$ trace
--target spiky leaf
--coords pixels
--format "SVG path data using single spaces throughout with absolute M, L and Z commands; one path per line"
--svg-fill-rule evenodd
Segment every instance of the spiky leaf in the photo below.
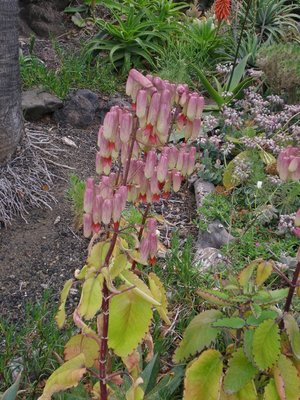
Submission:
M 282 300 L 286 298 L 289 289 L 287 288 L 282 288 L 284 289 L 268 290 L 270 291 L 262 290 L 258 291 L 252 298 L 255 303 L 262 305 L 271 304 L 275 304 Z
M 253 354 L 255 363 L 260 370 L 265 370 L 271 367 L 275 364 L 278 359 L 280 351 L 280 339 L 279 328 L 276 322 L 272 319 L 268 319 L 261 323 L 255 330 L 253 340 Z
M 42 396 L 39 397 L 39 400 L 51 400 L 52 394 L 65 390 L 72 387 L 76 387 L 82 377 L 86 372 L 84 355 L 81 354 L 74 358 L 73 358 L 65 363 L 55 371 L 52 374 L 48 379 L 44 388 Z
M 198 294 L 204 299 L 208 301 L 213 304 L 225 306 L 226 305 L 230 305 L 231 303 L 231 301 L 230 296 L 224 293 L 217 291 L 210 290 L 206 289 L 208 290 L 197 290 L 197 294 Z
M 300 378 L 295 367 L 292 362 L 292 361 L 282 354 L 281 353 L 278 362 L 274 369 L 273 374 L 274 372 L 275 385 L 278 393 L 281 400 L 299 400 L 300 390 Z
M 161 304 L 161 306 L 157 306 L 156 308 L 160 316 L 167 325 L 170 325 L 171 323 L 168 317 L 167 303 L 167 299 L 165 290 L 163 285 L 157 275 L 151 272 L 148 277 L 149 279 L 149 283 L 150 289 L 154 298 Z
M 226 375 L 224 379 L 224 388 L 225 392 L 231 394 L 237 392 L 243 388 L 255 375 L 258 371 L 246 357 L 242 349 L 241 348 L 232 354 L 232 357 L 229 362 L 229 366 L 227 370 Z
M 222 316 L 221 312 L 217 310 L 207 310 L 194 317 L 186 329 L 184 333 L 183 338 L 181 342 L 175 352 L 174 359 L 175 362 L 179 362 L 198 352 L 202 351 L 205 347 L 209 346 L 211 342 L 215 340 L 220 330 L 212 327 L 212 323 L 214 322 Z
M 62 290 L 60 297 L 60 304 L 59 309 L 55 317 L 55 319 L 59 329 L 63 328 L 64 324 L 65 324 L 66 314 L 65 309 L 65 305 L 68 295 L 73 283 L 73 279 L 68 279 L 70 280 L 66 281 Z
M 220 328 L 239 329 L 245 326 L 245 320 L 239 317 L 232 317 L 228 318 L 222 318 L 212 323 L 212 326 L 215 327 Z
M 109 347 L 113 349 L 118 356 L 124 357 L 131 353 L 138 345 L 148 331 L 152 316 L 152 305 L 147 301 L 131 289 L 113 297 L 110 304 L 108 343 Z
M 95 339 L 95 338 L 88 337 L 84 335 L 79 334 L 74 336 L 70 338 L 70 340 L 66 343 L 64 351 L 65 359 L 67 361 L 72 359 L 82 353 L 85 357 L 85 365 L 89 368 L 93 366 L 95 361 L 98 357 L 99 349 L 99 345 Z
M 248 325 L 257 326 L 261 324 L 264 321 L 268 319 L 272 319 L 274 320 L 278 317 L 278 313 L 276 311 L 272 310 L 264 310 L 260 313 L 262 314 L 257 318 L 253 315 L 250 315 L 247 319 L 246 321 Z
M 289 338 L 290 344 L 294 355 L 297 360 L 300 360 L 300 336 L 299 327 L 294 317 L 290 314 L 285 314 L 284 317 L 284 324 L 287 334 Z
M 92 276 L 87 279 L 83 284 L 81 296 L 80 301 L 78 308 L 78 312 L 81 317 L 85 317 L 86 320 L 89 320 L 93 318 L 99 310 L 101 306 L 102 300 L 103 275 L 98 275 L 96 276 Z
M 280 400 L 280 398 L 277 391 L 274 379 L 272 378 L 266 386 L 264 391 L 264 395 L 263 400 Z
M 157 306 L 161 306 L 161 303 L 156 300 L 148 287 L 135 273 L 129 270 L 125 270 L 120 274 L 120 278 L 130 287 L 131 286 L 135 286 L 132 290 L 144 299 L 153 305 Z
M 190 400 L 203 399 L 208 400 L 218 400 L 221 388 L 222 372 L 223 365 L 222 360 L 222 355 L 216 350 L 211 349 L 205 351 L 187 367 L 184 382 L 184 393 L 183 400 Z
M 263 284 L 269 277 L 272 273 L 273 269 L 273 263 L 270 261 L 264 261 L 258 264 L 256 275 L 256 285 L 259 286 Z

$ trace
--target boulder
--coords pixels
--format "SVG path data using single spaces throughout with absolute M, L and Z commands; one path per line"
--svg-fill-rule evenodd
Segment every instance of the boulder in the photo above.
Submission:
M 97 109 L 98 110 L 100 105 L 98 95 L 91 91 L 86 89 L 82 89 L 75 91 L 71 92 L 69 96 L 65 102 L 63 108 L 56 111 L 54 116 L 56 121 L 62 125 L 70 125 L 75 128 L 82 128 L 84 129 L 91 125 L 95 122 L 96 114 Z
M 40 88 L 33 89 L 22 92 L 22 107 L 24 114 L 25 119 L 33 121 L 37 120 L 46 115 L 54 112 L 63 106 L 63 102 L 56 96 L 51 94 Z

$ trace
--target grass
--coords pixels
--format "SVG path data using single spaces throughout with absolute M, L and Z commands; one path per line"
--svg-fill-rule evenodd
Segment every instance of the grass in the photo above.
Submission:
M 25 318 L 16 323 L 8 322 L 4 319 L 0 319 L 0 392 L 6 390 L 13 382 L 12 373 L 14 369 L 22 368 L 22 374 L 21 389 L 25 389 L 26 393 L 26 400 L 36 399 L 41 393 L 41 388 L 45 380 L 59 365 L 57 354 L 62 355 L 64 345 L 70 334 L 69 329 L 61 333 L 57 328 L 54 318 L 56 311 L 56 306 L 53 305 L 53 297 L 50 292 L 46 291 L 41 301 L 36 303 L 28 303 L 25 310 Z
M 22 85 L 24 89 L 41 86 L 62 99 L 66 98 L 70 90 L 83 88 L 88 89 L 106 94 L 112 94 L 117 91 L 118 84 L 118 80 L 113 72 L 112 67 L 106 64 L 102 64 L 100 60 L 93 62 L 82 53 L 71 53 L 55 48 L 61 65 L 56 69 L 47 68 L 45 64 L 35 56 L 20 56 L 20 66 Z

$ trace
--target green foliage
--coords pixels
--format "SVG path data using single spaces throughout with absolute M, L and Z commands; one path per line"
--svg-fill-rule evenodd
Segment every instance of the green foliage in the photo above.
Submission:
M 265 282 L 270 274 L 268 267 L 271 263 L 258 260 L 251 263 L 238 274 L 231 277 L 220 285 L 217 284 L 215 290 L 199 289 L 198 294 L 214 306 L 218 305 L 220 310 L 203 311 L 192 320 L 185 332 L 174 357 L 176 362 L 199 352 L 200 356 L 186 367 L 184 399 L 192 399 L 204 397 L 217 400 L 220 392 L 224 393 L 222 399 L 257 399 L 257 394 L 274 394 L 274 397 L 263 397 L 267 398 L 277 398 L 296 399 L 300 391 L 300 380 L 293 360 L 297 359 L 299 347 L 296 343 L 300 334 L 298 325 L 290 313 L 287 314 L 285 328 L 280 329 L 278 324 L 282 317 L 281 309 L 275 308 L 287 295 L 288 289 L 271 290 Z M 222 335 L 227 347 L 222 353 L 216 350 L 204 350 L 218 335 Z M 207 335 L 210 336 L 204 344 L 203 341 Z M 216 318 L 218 312 L 221 317 Z M 217 363 L 218 358 L 222 364 Z M 206 319 L 206 316 L 214 316 Z
M 295 37 L 299 36 L 297 22 L 299 19 L 299 15 L 297 12 L 299 4 L 292 2 L 287 2 L 284 0 L 256 0 L 254 4 L 250 8 L 250 12 L 247 21 L 247 29 L 257 34 L 258 38 L 260 42 L 266 42 L 270 43 L 279 41 L 285 39 L 289 32 Z M 244 17 L 247 5 L 247 0 L 243 0 L 242 6 L 239 10 L 240 16 L 240 21 L 242 21 Z
M 205 89 L 220 109 L 225 105 L 230 103 L 234 100 L 241 97 L 243 94 L 243 90 L 247 88 L 252 83 L 252 78 L 248 77 L 245 77 L 247 62 L 249 55 L 247 54 L 235 67 L 231 75 L 227 78 L 225 82 L 221 82 L 215 77 L 215 87 L 210 83 L 202 69 L 195 65 L 194 67 L 198 77 Z
M 85 187 L 85 183 L 76 175 L 72 174 L 69 179 L 70 180 L 69 187 L 66 193 L 67 198 L 71 201 L 72 207 L 74 213 L 75 219 L 75 224 L 78 229 L 81 225 L 82 224 L 83 210 L 83 203 Z
M 67 96 L 70 90 L 76 88 L 84 88 L 102 92 L 106 94 L 110 94 L 115 92 L 117 88 L 117 80 L 112 73 L 112 67 L 105 65 L 99 60 L 92 63 L 90 58 L 80 53 L 69 53 L 56 48 L 58 58 L 60 64 L 57 69 L 47 68 L 45 64 L 35 56 L 26 57 L 20 56 L 20 69 L 23 88 L 29 88 L 37 86 L 41 86 L 63 99 Z
M 103 51 L 108 53 L 106 61 L 111 63 L 115 68 L 124 70 L 122 72 L 127 72 L 133 64 L 136 67 L 142 67 L 145 63 L 149 66 L 154 67 L 156 63 L 155 58 L 162 55 L 162 46 L 167 42 L 169 34 L 180 32 L 181 26 L 177 21 L 181 14 L 182 4 L 175 4 L 172 0 L 148 2 L 142 7 L 137 3 L 132 2 L 120 5 L 113 1 L 104 4 L 110 9 L 113 19 L 109 21 L 97 18 L 96 23 L 100 30 L 98 34 L 87 44 L 87 53 L 93 55 Z
M 263 71 L 266 77 L 267 84 L 274 93 L 281 95 L 286 94 L 290 103 L 298 102 L 300 94 L 299 90 L 300 84 L 300 48 L 299 43 L 280 43 L 278 44 L 274 44 L 270 46 L 263 46 L 257 55 L 257 64 Z
M 202 217 L 200 218 L 205 220 L 206 224 L 213 221 L 218 220 L 225 226 L 229 226 L 230 222 L 230 214 L 232 206 L 229 198 L 215 193 L 213 193 L 206 196 L 205 197 L 202 203 L 202 207 L 198 208 L 198 214 Z

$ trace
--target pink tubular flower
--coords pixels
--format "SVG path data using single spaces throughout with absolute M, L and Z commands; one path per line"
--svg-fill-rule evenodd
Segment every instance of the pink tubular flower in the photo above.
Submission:
M 151 124 L 153 126 L 156 124 L 159 112 L 160 103 L 161 99 L 161 94 L 157 92 L 152 95 L 149 107 L 147 119 L 147 124 Z
M 201 116 L 204 108 L 204 104 L 205 102 L 203 97 L 201 96 L 199 96 L 197 100 L 197 107 L 196 114 L 195 118 L 199 119 Z
M 102 220 L 103 224 L 108 225 L 110 222 L 112 217 L 113 201 L 110 199 L 105 199 L 102 206 Z
M 188 165 L 187 174 L 190 175 L 192 174 L 194 169 L 196 156 L 196 149 L 195 147 L 191 147 L 190 149 L 189 156 Z
M 145 116 L 146 116 L 147 108 L 147 100 L 148 94 L 146 90 L 140 89 L 137 95 L 136 108 L 136 113 L 137 117 L 141 119 L 144 118 L 145 120 L 145 127 L 147 122 Z
M 182 180 L 182 176 L 179 171 L 173 170 L 172 173 L 173 188 L 174 192 L 178 192 L 180 189 Z
M 116 222 L 120 220 L 122 211 L 123 211 L 123 200 L 121 194 L 117 193 L 116 192 L 113 198 L 113 203 L 112 218 L 114 222 Z
M 158 250 L 158 241 L 156 232 L 154 233 L 150 233 L 149 238 L 150 244 L 149 248 L 150 258 L 155 258 Z
M 183 164 L 181 172 L 182 176 L 184 176 L 184 178 L 187 174 L 189 162 L 189 153 L 187 152 L 186 151 L 183 155 Z
M 92 211 L 93 205 L 93 201 L 94 193 L 93 189 L 86 188 L 84 195 L 84 211 L 87 213 L 91 213 Z
M 93 219 L 93 224 L 100 223 L 102 218 L 101 217 L 102 209 L 103 199 L 100 195 L 96 195 L 95 199 L 94 197 L 93 208 L 93 214 L 92 212 Z
M 145 76 L 135 69 L 131 69 L 129 73 L 129 77 L 131 78 L 138 83 L 143 87 L 145 88 L 149 88 L 153 86 L 152 82 L 148 79 Z
M 201 124 L 201 119 L 195 118 L 193 122 L 192 129 L 192 136 L 191 134 L 192 139 L 196 139 L 199 135 Z
M 187 113 L 187 118 L 191 121 L 193 121 L 195 119 L 197 111 L 198 97 L 198 95 L 191 95 L 189 101 L 188 100 Z
M 84 237 L 89 238 L 91 236 L 92 230 L 92 217 L 90 213 L 85 213 L 83 217 L 83 225 Z
M 164 182 L 166 178 L 168 171 L 168 160 L 166 156 L 162 155 L 161 155 L 157 168 L 157 178 L 159 182 Z
M 277 168 L 279 175 L 280 179 L 284 181 L 291 180 L 300 180 L 300 148 L 288 146 L 288 147 L 280 152 L 277 161 Z
M 113 139 L 115 138 L 118 125 L 118 120 L 119 120 L 117 111 L 109 111 L 105 116 L 103 126 L 103 135 L 105 139 Z
M 168 166 L 170 169 L 174 169 L 176 167 L 178 156 L 178 149 L 174 146 L 170 147 L 168 162 Z
M 158 117 L 156 127 L 157 130 L 160 134 L 165 136 L 168 135 L 169 129 L 169 121 L 170 111 L 170 107 L 169 105 L 165 103 L 161 103 Z
M 148 260 L 150 253 L 150 241 L 148 237 L 147 237 L 143 239 L 142 239 L 140 243 L 139 249 L 141 260 L 141 262 L 146 264 Z
M 300 227 L 300 207 L 296 213 L 294 224 L 296 227 Z
M 122 143 L 128 143 L 130 137 L 132 132 L 133 126 L 133 121 L 132 114 L 130 113 L 123 113 L 120 120 L 120 139 Z
M 147 153 L 147 154 L 144 172 L 146 178 L 149 179 L 151 178 L 154 172 L 154 170 L 157 164 L 157 156 L 155 151 L 153 150 L 152 150 Z

